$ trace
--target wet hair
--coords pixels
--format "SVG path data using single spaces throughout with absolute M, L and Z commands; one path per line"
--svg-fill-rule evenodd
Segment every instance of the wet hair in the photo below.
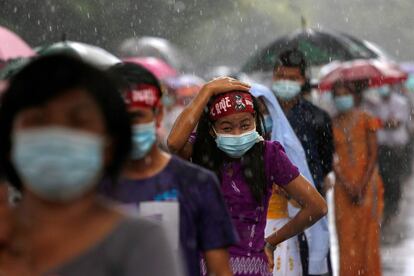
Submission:
M 131 130 L 129 118 L 122 98 L 117 91 L 113 81 L 108 74 L 76 58 L 61 54 L 55 54 L 48 56 L 36 58 L 11 78 L 9 87 L 4 94 L 0 111 L 0 165 L 9 181 L 15 188 L 20 189 L 22 185 L 21 181 L 10 159 L 10 154 L 12 147 L 12 138 L 13 124 L 18 113 L 29 108 L 40 106 L 73 89 L 82 89 L 95 101 L 102 113 L 106 130 L 113 142 L 113 152 L 112 159 L 104 169 L 104 177 L 115 180 L 129 154 L 131 147 Z
M 108 71 L 117 81 L 117 85 L 119 92 L 123 95 L 125 90 L 129 88 L 131 85 L 138 84 L 145 84 L 152 85 L 156 87 L 160 98 L 162 97 L 162 89 L 159 81 L 150 71 L 143 67 L 137 64 L 130 62 L 125 62 L 123 63 L 119 63 L 110 67 Z
M 221 177 L 221 170 L 223 167 L 224 161 L 228 158 L 225 153 L 218 149 L 215 140 L 211 134 L 214 122 L 209 118 L 209 108 L 215 98 L 212 98 L 202 114 L 197 127 L 196 138 L 193 149 L 192 160 L 195 163 L 215 172 L 220 179 Z M 261 203 L 265 194 L 267 184 L 264 167 L 264 143 L 260 142 L 255 144 L 248 152 L 241 157 L 241 162 L 245 179 L 253 196 L 257 202 Z M 260 135 L 264 136 L 264 121 L 256 98 L 252 97 L 254 106 L 256 122 L 256 129 Z
M 306 78 L 306 74 L 307 66 L 306 60 L 304 54 L 300 51 L 296 49 L 290 49 L 280 53 L 274 67 L 274 71 L 275 70 L 282 66 L 284 67 L 299 68 L 301 73 L 304 78 Z

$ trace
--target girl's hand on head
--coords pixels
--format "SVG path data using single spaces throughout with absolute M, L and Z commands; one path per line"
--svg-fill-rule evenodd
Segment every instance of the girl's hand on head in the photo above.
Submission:
M 209 92 L 211 96 L 214 96 L 219 94 L 228 92 L 236 90 L 240 91 L 244 91 L 248 92 L 251 86 L 243 82 L 241 82 L 233 78 L 227 77 L 221 77 L 212 80 L 204 85 L 203 90 L 205 90 Z

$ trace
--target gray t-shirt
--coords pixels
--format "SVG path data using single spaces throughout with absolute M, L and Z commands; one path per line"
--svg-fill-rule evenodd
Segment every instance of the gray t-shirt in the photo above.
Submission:
M 169 245 L 162 227 L 154 222 L 139 218 L 129 218 L 124 220 L 103 240 L 79 256 L 58 268 L 50 272 L 45 274 L 45 276 L 69 276 L 88 275 L 111 276 L 162 276 L 166 275 L 170 276 L 181 276 L 181 265 L 177 263 L 177 259 Z

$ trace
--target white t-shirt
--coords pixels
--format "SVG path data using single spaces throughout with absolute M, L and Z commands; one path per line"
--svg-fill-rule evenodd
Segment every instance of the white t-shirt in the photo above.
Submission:
M 388 121 L 393 119 L 401 122 L 400 126 L 394 129 L 387 129 L 385 128 L 378 131 L 378 142 L 380 145 L 391 146 L 403 146 L 407 144 L 409 140 L 408 124 L 410 120 L 410 109 L 408 99 L 401 95 L 394 93 L 393 92 L 388 100 L 381 100 L 374 108 L 374 114 L 384 122 Z

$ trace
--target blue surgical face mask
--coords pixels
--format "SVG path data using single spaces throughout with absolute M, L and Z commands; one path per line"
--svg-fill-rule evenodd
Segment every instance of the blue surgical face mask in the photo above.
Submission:
M 290 100 L 296 97 L 301 91 L 301 85 L 299 82 L 288 80 L 278 80 L 273 82 L 272 87 L 272 91 L 275 93 L 276 97 L 277 97 L 283 100 Z
M 379 87 L 377 90 L 378 94 L 382 97 L 386 97 L 390 95 L 391 94 L 391 90 L 389 86 L 387 85 L 386 85 Z
M 240 158 L 259 141 L 263 141 L 263 139 L 258 133 L 255 129 L 251 130 L 251 131 L 244 133 L 240 135 L 222 134 L 216 132 L 216 138 L 215 140 L 218 148 L 224 152 L 229 156 L 233 158 Z
M 137 160 L 144 158 L 149 152 L 156 141 L 156 128 L 154 120 L 153 122 L 142 124 L 133 125 L 132 130 L 133 138 L 132 136 L 133 148 L 131 158 Z
M 102 172 L 103 164 L 104 138 L 91 133 L 73 130 L 68 128 L 54 127 L 44 127 L 15 131 L 13 138 L 13 144 L 11 158 L 17 172 L 26 188 L 43 199 L 60 202 L 70 201 L 80 197 L 92 189 L 97 183 Z
M 265 132 L 267 133 L 271 133 L 273 128 L 273 121 L 270 115 L 265 115 L 263 116 L 264 118 L 264 122 Z
M 352 95 L 345 95 L 343 96 L 338 96 L 334 98 L 334 100 L 336 108 L 339 112 L 345 112 L 353 108 L 354 106 L 354 99 Z

